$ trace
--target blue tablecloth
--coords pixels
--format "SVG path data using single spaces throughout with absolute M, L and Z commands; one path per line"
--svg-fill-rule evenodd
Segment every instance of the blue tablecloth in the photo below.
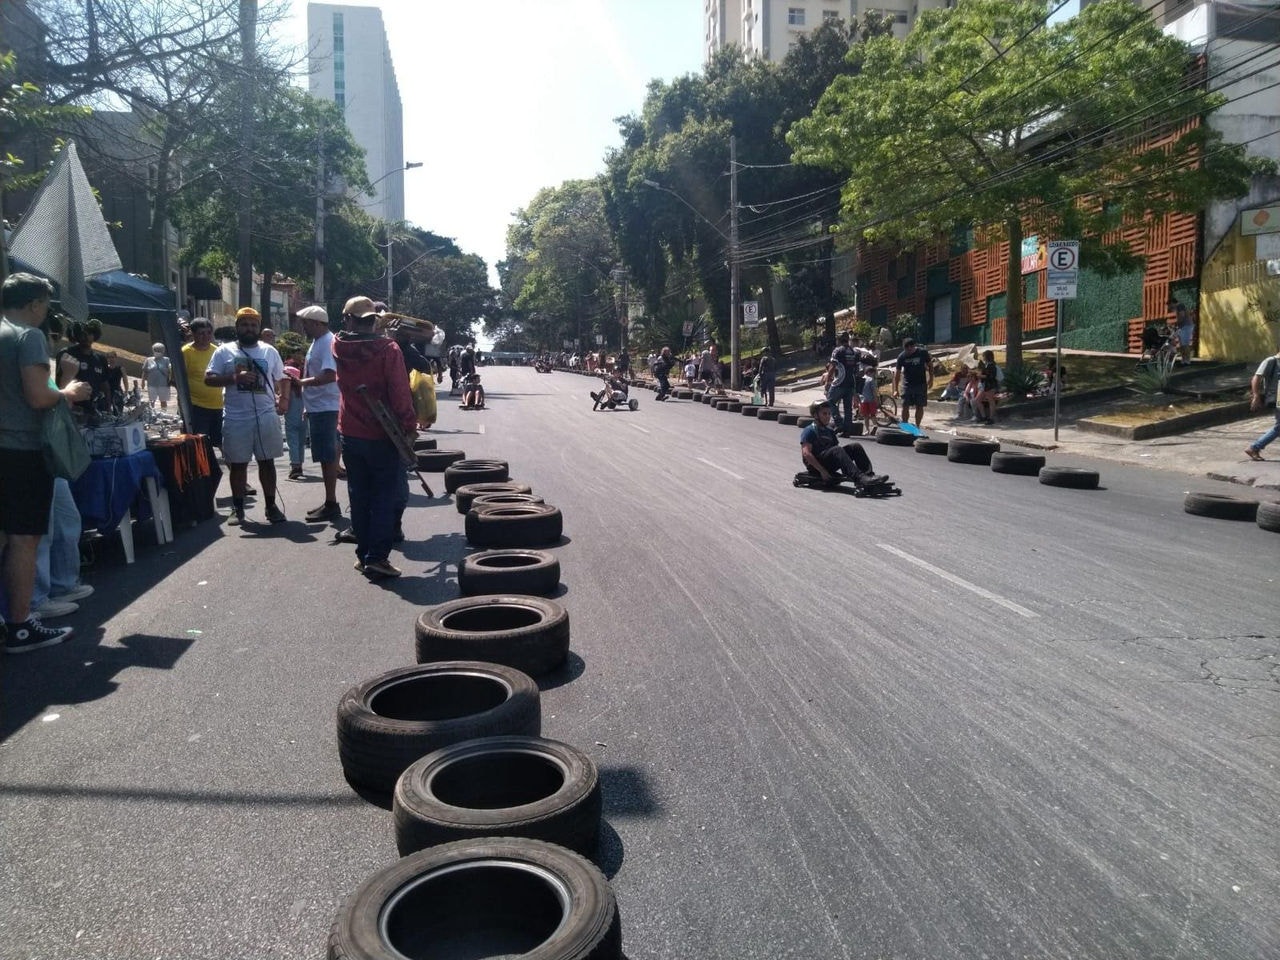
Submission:
M 163 485 L 163 476 L 150 452 L 144 450 L 127 456 L 93 459 L 88 470 L 70 485 L 85 529 L 96 529 L 105 534 L 115 530 L 126 513 L 138 499 L 147 478 L 154 477 Z

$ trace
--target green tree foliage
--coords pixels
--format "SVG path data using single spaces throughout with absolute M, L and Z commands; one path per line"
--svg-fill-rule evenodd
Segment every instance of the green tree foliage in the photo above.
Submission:
M 1049 27 L 1046 0 L 966 0 L 953 8 L 925 11 L 905 41 L 881 35 L 854 50 L 859 72 L 836 78 L 811 115 L 795 123 L 788 137 L 797 162 L 825 168 L 843 175 L 841 230 L 849 237 L 908 246 L 937 238 L 959 224 L 991 225 L 1009 244 L 1007 318 L 1009 363 L 1020 363 L 1022 303 L 1019 257 L 1024 228 L 1050 236 L 1083 240 L 1083 261 L 1098 271 L 1119 268 L 1130 261 L 1127 249 L 1104 243 L 1103 234 L 1123 222 L 1175 210 L 1197 211 L 1214 198 L 1242 195 L 1252 168 L 1242 147 L 1224 145 L 1216 132 L 1189 122 L 1210 112 L 1221 100 L 1200 88 L 1185 44 L 1162 33 L 1144 10 L 1124 0 L 1099 0 L 1073 19 Z
M 466 342 L 474 338 L 473 325 L 494 314 L 496 309 L 496 291 L 489 285 L 487 266 L 481 257 L 461 251 L 454 241 L 424 230 L 409 228 L 404 239 L 397 243 L 397 263 L 403 262 L 403 267 L 396 266 L 396 310 L 411 316 L 429 320 L 446 329 L 446 344 Z

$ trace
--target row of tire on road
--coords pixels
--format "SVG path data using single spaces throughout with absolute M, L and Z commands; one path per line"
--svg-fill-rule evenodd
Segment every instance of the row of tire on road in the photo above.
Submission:
M 528 956 L 548 960 L 599 960 L 622 957 L 620 917 L 612 888 L 592 859 L 597 855 L 603 805 L 598 770 L 591 756 L 573 745 L 543 737 L 539 678 L 566 667 L 570 635 L 568 610 L 549 596 L 560 591 L 560 560 L 540 548 L 561 542 L 564 522 L 560 510 L 534 495 L 529 485 L 511 480 L 505 460 L 468 460 L 462 451 L 436 450 L 433 439 L 417 441 L 419 470 L 444 473 L 445 492 L 454 496 L 469 545 L 483 548 L 464 557 L 458 568 L 459 597 L 425 609 L 415 623 L 416 666 L 398 668 L 353 686 L 340 700 L 336 716 L 339 756 L 345 777 L 360 794 L 391 809 L 395 843 L 401 859 L 370 876 L 342 905 L 329 935 L 330 960 L 403 960 L 407 958 Z
M 1019 451 L 1002 450 L 999 441 L 957 437 L 944 440 L 915 435 L 897 428 L 880 427 L 874 437 L 876 443 L 899 446 L 913 446 L 917 452 L 928 455 L 944 455 L 951 462 L 989 466 L 994 473 L 1034 476 L 1044 485 L 1090 490 L 1099 488 L 1100 478 L 1098 471 L 1081 468 L 1047 465 L 1044 455 Z M 1254 522 L 1265 531 L 1280 532 L 1280 503 L 1218 493 L 1188 492 L 1184 500 L 1184 512 L 1213 518 Z M 672 397 L 713 405 L 715 409 L 801 427 L 807 426 L 814 419 L 791 410 L 755 405 L 705 392 L 686 389 L 675 389 Z M 855 432 L 861 433 L 861 425 L 855 425 Z

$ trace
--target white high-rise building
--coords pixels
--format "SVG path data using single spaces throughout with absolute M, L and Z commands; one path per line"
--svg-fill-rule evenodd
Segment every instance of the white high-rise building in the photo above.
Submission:
M 402 104 L 380 9 L 376 8 L 333 4 L 308 3 L 309 91 L 315 98 L 335 102 L 342 110 L 353 137 L 366 152 L 366 171 L 374 192 L 359 199 L 362 207 L 374 217 L 393 222 L 404 220 L 403 135 Z
M 715 51 L 729 45 L 736 45 L 754 56 L 773 61 L 781 61 L 796 38 L 815 29 L 825 21 L 838 19 L 848 23 L 854 17 L 862 17 L 871 12 L 883 13 L 893 18 L 895 35 L 905 37 L 919 12 L 932 8 L 950 6 L 955 0 L 704 0 L 704 52 L 708 61 Z

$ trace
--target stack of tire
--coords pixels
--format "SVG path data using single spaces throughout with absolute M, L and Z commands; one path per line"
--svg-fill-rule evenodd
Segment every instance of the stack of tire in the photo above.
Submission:
M 341 907 L 330 934 L 328 957 L 368 960 L 415 956 L 487 956 L 535 954 L 547 958 L 621 958 L 621 929 L 616 899 L 603 873 L 588 859 L 596 855 L 602 807 L 598 770 L 590 755 L 569 744 L 542 737 L 540 691 L 534 678 L 562 668 L 569 654 L 569 616 L 564 607 L 546 596 L 560 589 L 560 565 L 556 556 L 532 547 L 559 541 L 562 522 L 558 509 L 503 514 L 505 523 L 473 519 L 491 511 L 544 506 L 527 485 L 511 481 L 504 461 L 469 461 L 462 457 L 444 467 L 445 487 L 467 519 L 468 542 L 491 548 L 467 555 L 459 565 L 459 598 L 425 609 L 415 624 L 417 666 L 397 669 L 351 688 L 338 705 L 338 739 L 344 774 L 358 791 L 384 802 L 390 797 L 399 860 L 368 878 Z

